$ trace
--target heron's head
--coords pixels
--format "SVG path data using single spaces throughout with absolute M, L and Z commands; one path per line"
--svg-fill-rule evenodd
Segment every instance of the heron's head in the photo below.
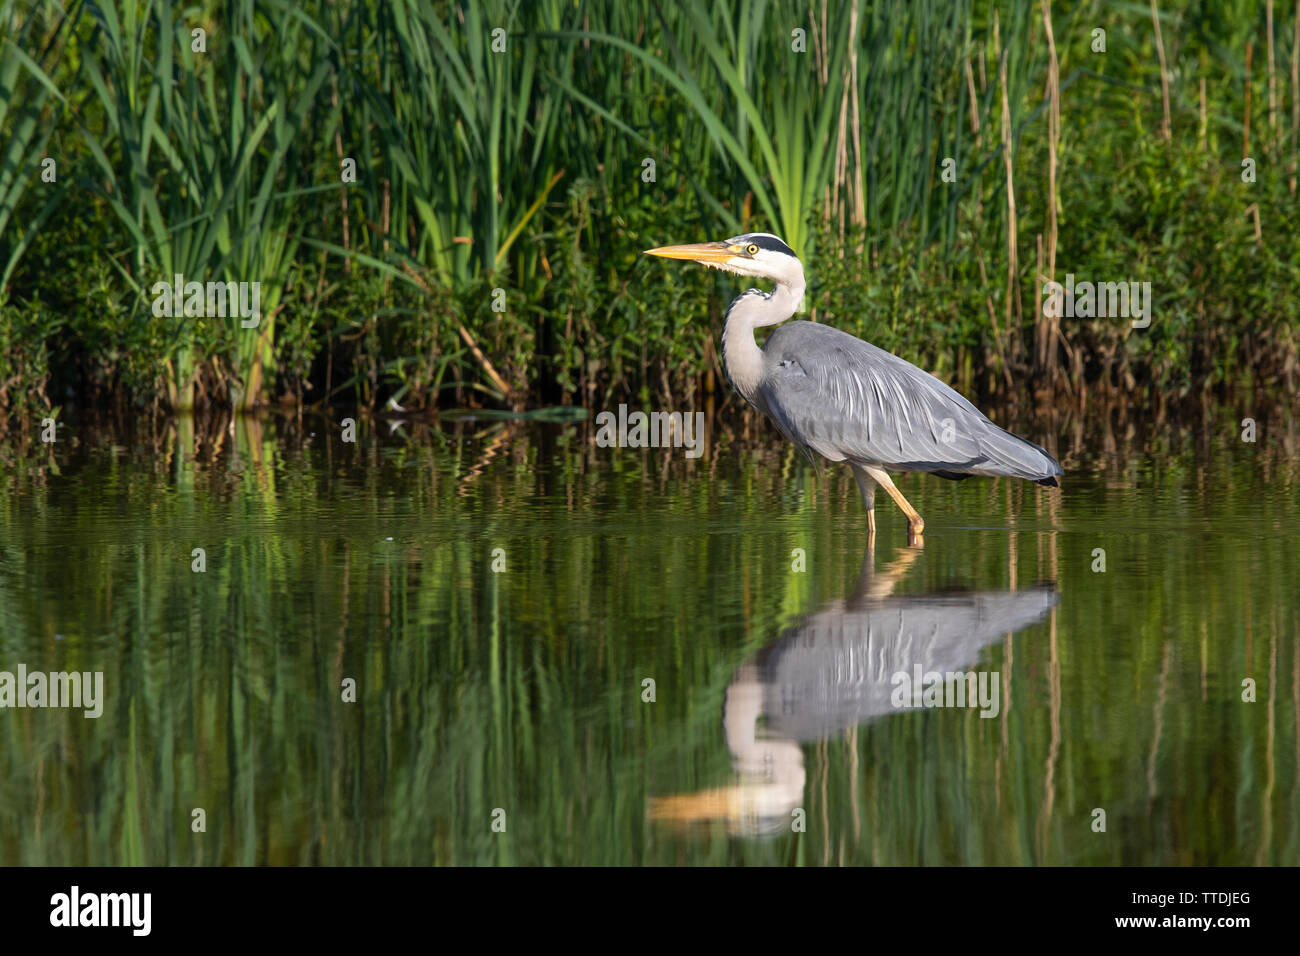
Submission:
M 792 249 L 777 236 L 767 233 L 749 233 L 721 241 L 662 247 L 645 251 L 650 255 L 692 261 L 737 274 L 770 280 L 779 284 L 803 289 L 804 276 L 801 264 Z

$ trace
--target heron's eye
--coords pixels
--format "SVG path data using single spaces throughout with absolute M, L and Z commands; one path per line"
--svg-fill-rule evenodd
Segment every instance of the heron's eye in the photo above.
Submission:
M 756 255 L 760 248 L 755 244 L 750 244 L 747 248 L 747 253 L 751 256 Z

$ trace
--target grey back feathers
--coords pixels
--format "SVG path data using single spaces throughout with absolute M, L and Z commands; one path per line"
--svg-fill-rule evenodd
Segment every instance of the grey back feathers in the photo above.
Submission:
M 764 368 L 755 402 L 790 441 L 829 460 L 881 466 L 890 470 L 939 472 L 945 477 L 1007 475 L 1052 484 L 1063 469 L 1043 448 L 1000 429 L 958 393 L 918 367 L 834 327 L 797 320 L 776 328 L 763 347 Z

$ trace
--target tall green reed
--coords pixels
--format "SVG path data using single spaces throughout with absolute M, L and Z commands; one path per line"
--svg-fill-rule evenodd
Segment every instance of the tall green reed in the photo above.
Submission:
M 154 365 L 174 408 L 210 400 L 245 407 L 272 398 L 288 379 L 374 404 L 382 392 L 432 405 L 444 389 L 512 404 L 581 392 L 689 389 L 717 371 L 710 327 L 732 287 L 683 277 L 672 290 L 656 287 L 635 256 L 646 245 L 754 227 L 777 230 L 807 258 L 813 312 L 899 345 L 915 334 L 937 368 L 989 365 L 1013 388 L 1016 373 L 1050 372 L 1067 355 L 1074 387 L 1111 366 L 1118 330 L 1097 322 L 1049 329 L 1038 316 L 1040 274 L 1060 266 L 1114 269 L 1113 249 L 1134 239 L 1096 180 L 1119 175 L 1161 201 L 1188 182 L 1210 184 L 1230 221 L 1253 204 L 1270 269 L 1288 278 L 1286 250 L 1267 242 L 1288 220 L 1273 174 L 1295 161 L 1293 11 L 1234 0 L 1157 10 L 1170 81 L 1162 85 L 1150 4 L 1059 3 L 1051 12 L 1061 82 L 1050 94 L 1042 2 L 1036 0 L 705 4 L 510 2 L 419 4 L 409 0 L 292 4 L 271 0 L 231 0 L 213 20 L 153 0 L 137 4 L 77 3 L 69 15 L 76 56 L 45 61 L 32 49 L 49 36 L 6 7 L 23 36 L 0 54 L 25 97 L 1 97 L 6 129 L 0 220 L 5 272 L 25 302 L 59 298 L 48 277 L 23 272 L 21 253 L 65 235 L 11 157 L 28 162 L 51 128 L 95 197 L 94 217 L 69 232 L 112 230 L 92 247 L 136 298 L 127 335 L 106 318 L 94 345 L 110 376 Z M 193 279 L 262 281 L 264 320 L 255 330 L 192 316 L 155 319 L 147 305 L 152 284 L 179 272 Z M 1262 147 L 1260 195 L 1227 197 L 1215 169 L 1248 143 Z M 1162 329 L 1136 344 L 1162 370 L 1184 360 Z M 1172 137 L 1151 149 L 1166 86 Z M 1275 344 L 1291 333 L 1270 299 L 1267 334 Z M 1112 42 L 1104 56 L 1091 51 L 1091 29 L 1104 19 Z M 1135 256 L 1149 263 L 1163 241 L 1147 231 Z M 208 52 L 191 52 L 191 29 L 208 29 Z M 1202 143 L 1204 169 L 1187 164 L 1187 141 Z M 342 160 L 357 161 L 357 182 L 341 182 Z M 34 337 L 77 353 L 43 325 Z M 1166 308 L 1187 308 L 1186 294 L 1172 290 Z M 1198 214 L 1190 206 L 1177 230 L 1189 232 Z M 645 159 L 657 162 L 657 180 L 643 180 Z M 505 292 L 506 312 L 491 309 L 495 289 Z M 916 287 L 945 286 L 922 302 Z M 287 296 L 297 314 L 276 320 Z
M 233 375 L 214 374 L 230 393 L 217 398 L 245 408 L 266 397 L 274 368 L 275 313 L 296 254 L 295 199 L 330 187 L 298 185 L 317 167 L 317 154 L 303 135 L 332 62 L 323 54 L 332 44 L 306 15 L 289 7 L 240 0 L 227 9 L 227 18 L 205 28 L 174 19 L 171 4 L 152 0 L 117 10 L 113 4 L 90 4 L 96 25 L 85 52 L 85 68 L 103 126 L 85 129 L 86 143 L 103 177 L 96 189 L 130 236 L 130 253 L 117 268 L 138 297 L 137 322 L 157 322 L 149 305 L 154 284 L 183 274 L 187 281 L 260 282 L 261 322 L 249 329 L 232 320 L 175 314 L 165 321 L 168 399 L 174 409 L 193 407 L 197 378 L 205 363 L 229 361 Z M 194 50 L 193 29 L 210 32 L 207 50 Z
M 43 151 L 58 128 L 67 99 L 51 79 L 81 11 L 77 5 L 61 16 L 48 7 L 34 7 L 11 0 L 5 0 L 0 6 L 0 129 L 5 130 L 4 143 L 0 151 L 0 303 L 4 302 L 9 279 L 23 254 L 63 198 L 63 186 L 59 185 L 57 161 L 52 168 L 55 179 L 46 182 Z M 26 192 L 40 188 L 48 198 L 38 204 L 30 221 L 17 223 L 13 218 Z M 64 182 L 69 174 L 65 163 Z

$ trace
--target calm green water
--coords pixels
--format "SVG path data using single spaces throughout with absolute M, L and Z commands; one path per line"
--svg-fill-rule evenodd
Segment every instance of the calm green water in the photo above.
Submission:
M 590 426 L 463 422 L 425 429 L 378 424 L 349 446 L 326 421 L 264 419 L 199 434 L 187 420 L 150 442 L 86 434 L 62 438 L 48 459 L 5 463 L 0 473 L 0 671 L 102 671 L 103 716 L 64 709 L 0 709 L 0 862 L 7 864 L 1295 864 L 1300 862 L 1300 509 L 1292 423 L 1264 428 L 1257 444 L 1241 443 L 1230 415 L 1186 431 L 1163 429 L 1133 440 L 1060 426 L 1067 480 L 1060 494 L 1023 483 L 910 476 L 900 486 L 928 520 L 923 549 L 907 547 L 903 519 L 882 493 L 874 555 L 852 477 L 836 468 L 819 478 L 765 429 L 749 446 L 721 438 L 696 462 L 677 451 L 597 449 Z M 912 668 L 973 671 L 998 691 L 997 709 L 893 707 L 893 673 Z M 206 832 L 192 832 L 195 807 L 205 811 Z

